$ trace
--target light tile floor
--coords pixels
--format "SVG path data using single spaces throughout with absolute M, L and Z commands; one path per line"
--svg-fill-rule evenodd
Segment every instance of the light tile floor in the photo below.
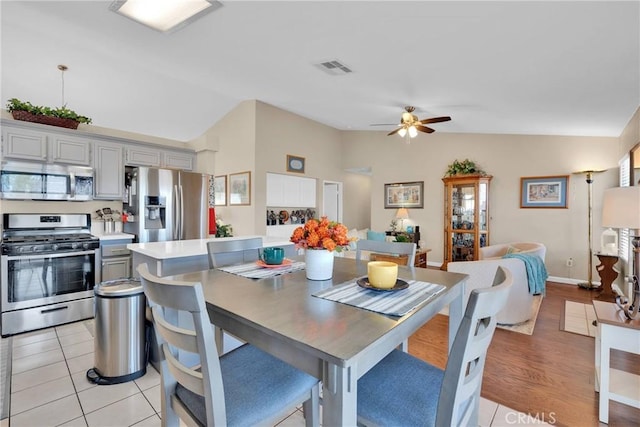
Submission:
M 103 386 L 94 385 L 86 379 L 86 371 L 94 366 L 92 325 L 92 321 L 84 321 L 19 335 L 12 337 L 12 367 L 9 417 L 0 421 L 0 427 L 40 426 L 119 426 L 160 426 L 160 376 L 150 365 L 146 375 L 134 381 L 117 385 Z M 538 417 L 521 413 L 483 398 L 481 402 L 479 423 L 481 427 L 532 426 L 548 425 Z M 304 419 L 300 408 L 291 408 L 277 425 L 281 427 L 304 426 Z
M 595 337 L 597 328 L 593 323 L 596 319 L 595 311 L 592 304 L 586 304 L 566 300 L 565 303 L 565 322 L 564 329 L 565 331 L 587 336 Z

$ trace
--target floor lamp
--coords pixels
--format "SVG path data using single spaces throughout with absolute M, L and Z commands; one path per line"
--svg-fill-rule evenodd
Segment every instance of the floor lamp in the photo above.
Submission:
M 574 174 L 586 174 L 586 182 L 588 186 L 588 246 L 589 250 L 588 255 L 588 271 L 587 282 L 579 283 L 578 286 L 585 289 L 590 289 L 599 288 L 599 285 L 594 285 L 592 281 L 592 260 L 593 256 L 592 241 L 593 215 L 592 214 L 592 190 L 593 176 L 595 173 L 604 172 L 601 170 L 586 170 L 584 171 L 574 172 Z

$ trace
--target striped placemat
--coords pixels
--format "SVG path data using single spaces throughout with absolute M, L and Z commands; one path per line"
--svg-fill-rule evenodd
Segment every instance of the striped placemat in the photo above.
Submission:
M 220 267 L 219 270 L 253 279 L 260 279 L 273 277 L 295 271 L 301 270 L 305 268 L 305 263 L 300 261 L 295 261 L 290 264 L 275 268 L 269 268 L 261 267 L 254 262 L 230 266 Z
M 441 285 L 411 280 L 407 280 L 409 287 L 405 289 L 391 292 L 384 292 L 367 289 L 361 287 L 356 283 L 357 279 L 316 293 L 313 296 L 330 300 L 385 314 L 396 316 L 403 316 L 413 310 L 421 304 L 433 298 L 446 288 Z

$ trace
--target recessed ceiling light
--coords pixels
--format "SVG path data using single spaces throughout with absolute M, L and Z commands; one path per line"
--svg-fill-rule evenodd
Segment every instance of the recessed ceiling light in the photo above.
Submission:
M 217 9 L 223 5 L 219 2 L 214 0 L 116 0 L 109 6 L 110 10 L 143 24 L 155 30 L 163 32 L 173 32 L 178 30 L 204 15 Z

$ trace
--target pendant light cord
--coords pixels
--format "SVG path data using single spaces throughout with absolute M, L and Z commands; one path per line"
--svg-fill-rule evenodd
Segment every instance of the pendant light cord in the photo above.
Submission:
M 64 75 L 64 74 L 67 69 L 68 71 L 68 67 L 62 64 L 57 67 L 61 72 L 61 93 L 62 107 L 66 107 L 65 98 Z

